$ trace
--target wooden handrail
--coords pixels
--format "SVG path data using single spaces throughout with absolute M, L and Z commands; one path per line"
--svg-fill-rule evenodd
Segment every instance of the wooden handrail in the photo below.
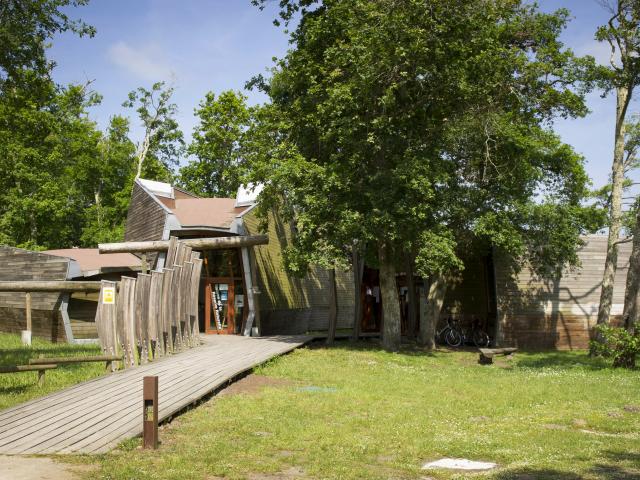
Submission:
M 80 292 L 99 291 L 101 288 L 101 282 L 97 281 L 0 281 L 0 292 Z
M 30 371 L 38 371 L 45 370 L 54 369 L 58 366 L 54 364 L 43 364 L 41 365 L 10 365 L 0 366 L 0 373 L 12 373 Z
M 103 362 L 122 361 L 124 357 L 115 355 L 100 355 L 96 356 L 74 357 L 59 357 L 43 358 L 29 359 L 29 365 L 58 364 L 80 363 L 85 362 Z

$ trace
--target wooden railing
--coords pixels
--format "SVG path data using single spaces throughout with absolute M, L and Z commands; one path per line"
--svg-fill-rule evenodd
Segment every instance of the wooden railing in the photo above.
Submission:
M 193 252 L 191 247 L 173 237 L 168 243 L 166 261 L 171 267 L 145 273 L 140 273 L 137 278 L 122 276 L 118 290 L 114 282 L 103 280 L 99 296 L 96 323 L 100 344 L 105 355 L 116 355 L 123 352 L 125 368 L 146 363 L 164 355 L 199 345 L 198 302 L 199 280 L 203 262 L 199 252 Z

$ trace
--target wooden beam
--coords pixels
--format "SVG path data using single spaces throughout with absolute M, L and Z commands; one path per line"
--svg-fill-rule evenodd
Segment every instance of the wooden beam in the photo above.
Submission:
M 0 373 L 14 373 L 30 371 L 36 371 L 43 370 L 54 369 L 58 366 L 54 364 L 45 364 L 43 365 L 10 365 L 0 366 Z
M 0 281 L 0 292 L 80 292 L 99 291 L 101 286 L 100 281 Z
M 202 238 L 181 240 L 180 242 L 186 246 L 190 247 L 194 250 L 208 250 L 244 247 L 269 244 L 267 235 L 257 235 L 255 236 L 234 236 L 222 237 Z M 118 253 L 166 252 L 169 248 L 170 240 L 161 240 L 159 241 L 125 242 L 119 243 L 99 244 L 98 248 L 101 254 Z
M 100 362 L 123 361 L 123 355 L 95 355 L 97 356 L 73 357 L 53 357 L 47 358 L 43 357 L 29 360 L 29 365 L 56 364 L 67 364 L 89 362 Z

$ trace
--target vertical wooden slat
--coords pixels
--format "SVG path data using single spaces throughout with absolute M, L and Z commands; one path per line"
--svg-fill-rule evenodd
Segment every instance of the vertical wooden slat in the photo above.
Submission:
M 178 241 L 176 245 L 176 251 L 174 261 L 172 267 L 176 266 L 177 265 L 181 267 L 184 261 L 184 252 L 185 246 L 183 242 Z
M 165 268 L 171 268 L 174 263 L 175 259 L 177 239 L 175 236 L 171 236 L 169 240 L 169 246 L 166 255 L 164 264 Z
M 154 359 L 162 354 L 160 349 L 163 347 L 161 339 L 162 335 L 161 323 L 159 320 L 161 313 L 160 303 L 162 294 L 162 287 L 163 273 L 158 271 L 152 271 L 149 292 L 147 318 L 147 333 L 151 348 L 151 352 Z
M 190 347 L 190 348 L 194 346 L 192 335 L 191 314 L 191 296 L 190 292 L 191 288 L 191 274 L 193 267 L 193 263 L 189 261 L 184 262 L 181 283 L 181 292 L 183 332 L 183 338 L 186 346 Z
M 174 272 L 172 280 L 172 323 L 174 327 L 175 335 L 175 348 L 178 350 L 182 350 L 183 346 L 182 329 L 181 320 L 182 320 L 181 313 L 182 309 L 181 298 L 181 285 L 182 271 L 183 267 L 174 264 Z
M 173 352 L 172 311 L 172 286 L 173 282 L 172 277 L 175 270 L 166 268 L 162 270 L 164 271 L 162 290 L 162 314 L 161 314 L 163 330 L 163 342 L 164 346 L 163 350 L 166 354 Z
M 136 279 L 122 276 L 121 279 L 120 292 L 118 304 L 118 332 L 125 359 L 125 365 L 128 367 L 135 365 L 135 294 Z
M 193 258 L 192 261 L 194 265 L 191 277 L 191 290 L 190 294 L 191 298 L 191 309 L 190 313 L 192 320 L 192 336 L 194 340 L 194 346 L 199 345 L 199 294 L 200 278 L 203 262 L 200 258 Z
M 151 276 L 147 274 L 139 274 L 136 281 L 135 300 L 135 317 L 136 339 L 136 344 L 141 365 L 148 363 L 149 357 L 148 313 L 149 309 L 149 296 Z
M 116 283 L 111 281 L 101 280 L 101 286 L 96 313 L 95 321 L 99 340 L 103 353 L 109 355 L 114 355 L 118 354 L 116 329 L 117 311 L 117 304 L 118 300 L 116 292 Z M 104 288 L 113 288 L 114 292 L 113 303 L 104 303 Z M 112 361 L 111 366 L 112 372 L 115 368 L 115 365 Z

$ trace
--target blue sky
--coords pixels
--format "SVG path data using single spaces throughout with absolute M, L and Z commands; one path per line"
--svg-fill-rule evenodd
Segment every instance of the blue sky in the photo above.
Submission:
M 89 6 L 76 9 L 71 13 L 96 27 L 98 33 L 92 40 L 62 33 L 55 40 L 49 56 L 57 62 L 54 78 L 61 83 L 94 81 L 93 88 L 104 96 L 102 104 L 93 110 L 92 117 L 103 127 L 111 115 L 124 112 L 121 105 L 129 92 L 139 86 L 149 86 L 155 81 L 164 80 L 176 87 L 174 99 L 179 108 L 179 122 L 188 139 L 196 121 L 192 112 L 207 91 L 219 92 L 226 89 L 242 90 L 246 81 L 254 75 L 265 72 L 272 64 L 272 57 L 282 56 L 288 47 L 287 36 L 273 24 L 276 1 L 263 12 L 252 6 L 249 0 L 92 0 Z M 588 104 L 592 113 L 583 119 L 558 120 L 554 127 L 564 140 L 586 157 L 587 170 L 597 187 L 607 182 L 612 157 L 615 101 L 612 95 L 604 99 L 596 92 L 589 95 Z M 609 49 L 593 39 L 595 29 L 607 19 L 606 13 L 596 0 L 539 0 L 540 9 L 548 11 L 564 7 L 571 11 L 573 18 L 563 36 L 563 41 L 577 53 L 594 55 L 599 61 L 608 62 Z M 245 92 L 252 104 L 266 100 L 258 92 Z M 633 102 L 632 111 L 638 111 L 638 102 Z

